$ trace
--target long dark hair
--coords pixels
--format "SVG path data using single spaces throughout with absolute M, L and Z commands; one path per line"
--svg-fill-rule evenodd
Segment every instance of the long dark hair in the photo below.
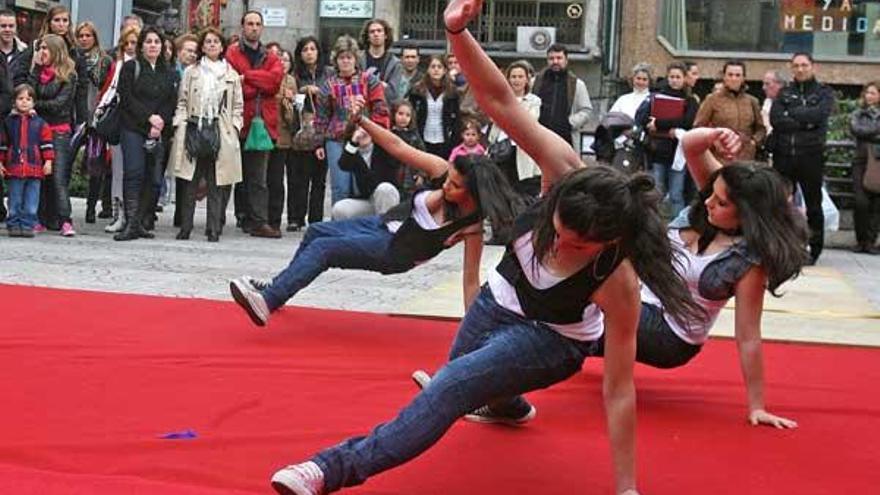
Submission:
M 136 52 L 138 58 L 146 60 L 146 59 L 143 53 L 143 47 L 147 37 L 150 34 L 154 34 L 159 38 L 161 46 L 162 47 L 158 58 L 156 62 L 156 66 L 167 66 L 170 64 L 166 61 L 165 54 L 165 46 L 166 38 L 158 28 L 154 26 L 147 26 L 139 33 Z
M 737 207 L 741 232 L 749 251 L 759 259 L 768 277 L 768 291 L 778 297 L 776 290 L 782 283 L 799 275 L 802 267 L 810 259 L 807 250 L 808 231 L 805 220 L 794 208 L 790 202 L 791 188 L 782 176 L 774 169 L 758 163 L 739 161 L 718 169 L 712 174 L 692 206 L 689 215 L 690 224 L 700 235 L 698 246 L 700 252 L 704 251 L 716 236 L 719 230 L 709 223 L 705 200 L 712 195 L 714 182 L 720 177 L 726 184 L 730 201 Z
M 678 323 L 687 328 L 689 321 L 706 319 L 706 311 L 693 300 L 689 290 L 673 265 L 683 262 L 669 242 L 666 224 L 659 212 L 660 195 L 650 175 L 640 173 L 628 177 L 615 169 L 605 166 L 592 166 L 573 171 L 557 182 L 551 189 L 542 204 L 533 232 L 534 262 L 539 263 L 546 259 L 555 246 L 557 234 L 553 221 L 554 214 L 568 228 L 579 234 L 581 238 L 606 243 L 619 242 L 621 251 L 629 259 L 640 279 L 658 296 L 664 307 Z
M 525 203 L 522 197 L 510 186 L 509 182 L 492 160 L 485 156 L 469 154 L 456 157 L 452 165 L 458 173 L 462 175 L 466 189 L 480 209 L 482 217 L 490 221 L 494 232 L 499 231 L 506 232 L 515 219 L 524 209 Z M 447 219 L 454 219 L 461 216 L 456 206 L 447 202 L 445 214 Z
M 425 65 L 426 69 L 421 79 L 413 85 L 413 91 L 421 95 L 427 95 L 434 87 L 428 71 L 428 69 L 433 61 L 438 61 L 445 69 L 446 65 L 443 59 L 440 55 L 431 55 L 428 59 Z M 454 83 L 449 76 L 448 69 L 447 70 L 440 82 L 442 91 L 445 96 L 453 95 L 456 91 Z
M 318 55 L 316 63 L 316 73 L 321 70 L 321 65 L 324 59 L 324 54 L 319 41 L 315 36 L 308 35 L 299 39 L 293 52 L 292 67 L 296 76 L 302 78 L 307 78 L 310 76 L 307 65 L 302 61 L 302 52 L 308 43 L 313 43 L 317 49 Z

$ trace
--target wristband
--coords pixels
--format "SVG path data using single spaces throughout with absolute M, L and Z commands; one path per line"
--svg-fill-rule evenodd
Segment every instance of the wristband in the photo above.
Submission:
M 460 29 L 455 31 L 451 30 L 447 27 L 445 27 L 445 29 L 448 34 L 455 35 L 460 34 L 467 29 L 467 26 L 466 25 Z

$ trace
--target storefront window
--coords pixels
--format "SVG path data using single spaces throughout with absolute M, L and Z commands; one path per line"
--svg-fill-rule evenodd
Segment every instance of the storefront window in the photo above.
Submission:
M 804 51 L 820 56 L 835 57 L 880 57 L 880 0 L 661 0 L 658 33 L 677 51 L 718 51 L 772 53 L 790 53 Z

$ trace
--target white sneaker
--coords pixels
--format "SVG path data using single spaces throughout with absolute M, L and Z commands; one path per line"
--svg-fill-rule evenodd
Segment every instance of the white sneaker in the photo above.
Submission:
M 124 229 L 125 225 L 125 219 L 124 215 L 120 214 L 113 223 L 109 224 L 105 226 L 104 231 L 108 233 L 115 233 L 120 232 Z
M 243 276 L 242 278 L 231 280 L 229 285 L 231 294 L 235 301 L 243 308 L 254 323 L 259 326 L 265 326 L 270 316 L 270 311 L 265 301 L 260 292 L 256 291 Z
M 311 461 L 288 466 L 276 472 L 271 479 L 271 485 L 280 495 L 320 495 L 324 493 L 324 475 L 319 466 Z
M 535 418 L 536 414 L 536 408 L 530 405 L 530 410 L 523 416 L 516 418 L 498 415 L 491 411 L 490 406 L 483 406 L 464 416 L 465 420 L 472 422 L 491 424 L 503 424 L 511 426 L 516 426 L 524 424 Z
M 429 385 L 432 378 L 426 371 L 422 370 L 417 370 L 412 373 L 411 377 L 413 381 L 419 389 L 423 390 Z

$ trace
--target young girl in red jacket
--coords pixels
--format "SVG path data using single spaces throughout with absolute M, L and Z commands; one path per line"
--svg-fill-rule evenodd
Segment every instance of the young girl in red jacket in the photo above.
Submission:
M 15 106 L 11 114 L 5 119 L 3 132 L 0 136 L 0 175 L 6 178 L 9 191 L 9 215 L 6 222 L 9 237 L 34 237 L 34 228 L 37 223 L 37 212 L 39 203 L 41 182 L 44 176 L 52 173 L 52 161 L 54 157 L 51 131 L 47 123 L 33 112 L 35 96 L 35 90 L 29 84 L 21 84 L 14 89 Z

